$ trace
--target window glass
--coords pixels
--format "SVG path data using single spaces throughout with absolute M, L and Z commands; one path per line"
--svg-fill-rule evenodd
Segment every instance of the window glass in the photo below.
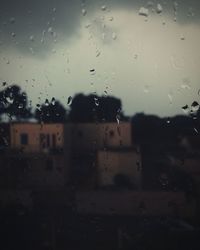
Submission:
M 20 135 L 21 146 L 22 145 L 28 145 L 28 134 L 27 134 L 24 133 Z
M 200 249 L 200 83 L 200 49 L 200 0 L 194 0 L 45 0 L 1 0 L 0 9 L 0 215 L 1 249 L 44 249 L 48 250 L 81 249 L 134 249 L 138 250 L 155 249 Z

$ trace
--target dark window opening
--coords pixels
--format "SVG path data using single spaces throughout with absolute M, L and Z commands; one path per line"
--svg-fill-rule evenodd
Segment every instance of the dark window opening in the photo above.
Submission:
M 55 148 L 56 146 L 56 135 L 54 134 L 52 134 L 52 147 Z
M 28 145 L 28 134 L 24 133 L 20 135 L 20 139 L 21 145 Z
M 109 135 L 111 138 L 114 137 L 114 131 L 112 129 L 110 132 L 109 130 Z

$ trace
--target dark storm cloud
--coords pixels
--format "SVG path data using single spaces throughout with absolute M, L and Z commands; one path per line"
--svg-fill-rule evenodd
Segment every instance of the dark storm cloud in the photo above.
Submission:
M 107 7 L 106 11 L 111 11 L 116 8 L 134 10 L 138 11 L 139 7 L 146 6 L 148 2 L 153 2 L 154 4 L 161 3 L 163 7 L 163 12 L 173 14 L 173 1 L 168 2 L 165 4 L 161 1 L 148 1 L 114 0 L 107 1 L 93 0 L 84 1 L 74 0 L 31 0 L 14 0 L 10 1 L 6 0 L 1 0 L 0 13 L 0 40 L 3 46 L 7 47 L 8 46 L 16 47 L 24 52 L 28 53 L 33 52 L 42 57 L 54 46 L 54 42 L 68 39 L 68 41 L 76 35 L 78 39 L 78 33 L 82 17 L 81 10 L 84 7 L 87 11 L 87 16 L 91 15 L 95 11 L 100 10 L 102 5 L 106 5 Z M 184 24 L 188 22 L 195 22 L 199 19 L 200 1 L 196 0 L 184 0 L 178 1 L 177 14 L 177 22 Z

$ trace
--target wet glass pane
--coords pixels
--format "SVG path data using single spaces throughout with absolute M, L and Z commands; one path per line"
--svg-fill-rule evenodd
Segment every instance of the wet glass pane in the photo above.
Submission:
M 200 41 L 200 3 L 196 0 L 169 1 L 119 0 L 42 0 L 30 0 L 12 1 L 2 0 L 0 6 L 0 212 L 0 226 L 2 234 L 2 249 L 94 249 L 200 249 L 200 114 L 200 73 L 199 69 L 200 57 L 199 47 Z

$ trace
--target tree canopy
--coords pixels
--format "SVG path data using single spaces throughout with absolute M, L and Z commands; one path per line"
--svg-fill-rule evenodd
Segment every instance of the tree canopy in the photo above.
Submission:
M 122 107 L 121 100 L 115 97 L 109 96 L 99 96 L 92 94 L 88 95 L 88 96 L 81 94 L 77 94 L 73 99 L 69 116 L 70 121 L 75 122 L 111 122 L 123 119 L 125 118 L 122 112 Z
M 0 114 L 7 114 L 11 119 L 13 116 L 17 118 L 17 119 L 24 118 L 30 118 L 31 116 L 31 109 L 32 108 L 28 107 L 28 100 L 27 95 L 24 91 L 23 93 L 21 89 L 18 85 L 14 85 L 10 86 L 1 91 L 0 92 Z

